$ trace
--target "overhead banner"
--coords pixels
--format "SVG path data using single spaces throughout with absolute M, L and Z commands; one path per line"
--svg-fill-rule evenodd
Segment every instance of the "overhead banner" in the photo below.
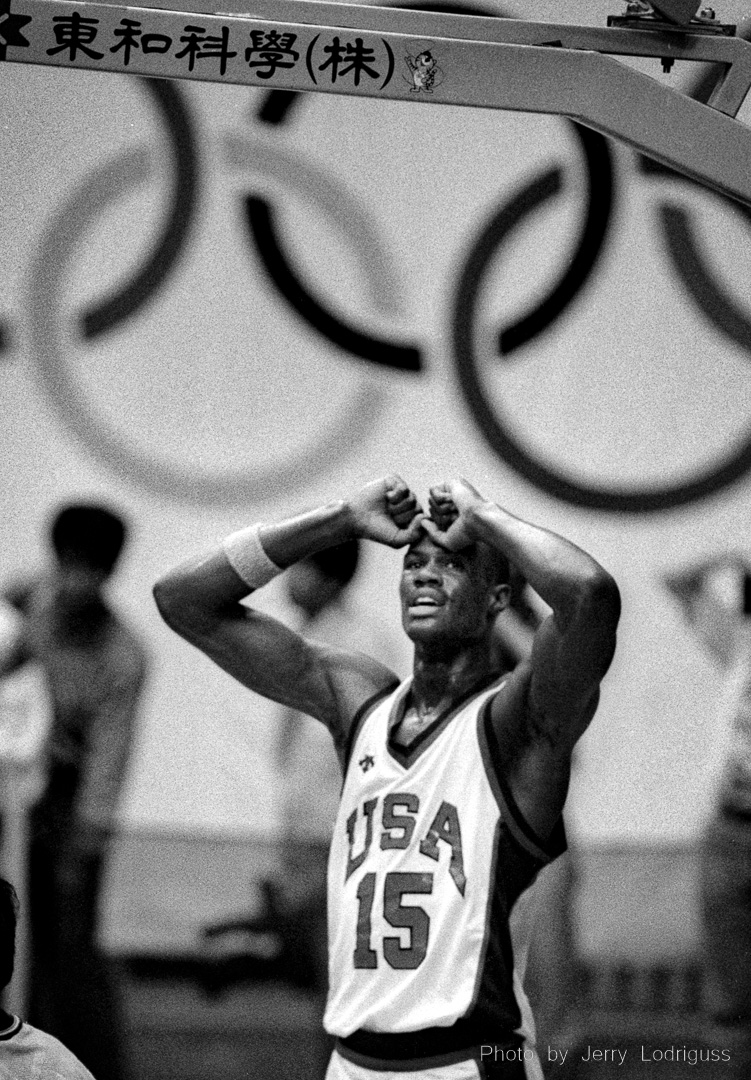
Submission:
M 566 45 L 555 24 L 460 17 L 449 18 L 402 11 L 396 24 L 387 9 L 364 15 L 357 5 L 322 4 L 315 15 L 305 3 L 299 16 L 284 1 L 268 4 L 265 16 L 189 13 L 63 0 L 0 0 L 0 59 L 172 79 L 192 79 L 294 91 L 309 91 L 570 116 L 604 134 L 609 134 L 720 193 L 751 205 L 751 130 L 734 119 L 751 85 L 751 45 L 734 37 L 682 30 L 673 36 L 631 28 L 576 28 Z M 715 61 L 728 67 L 707 106 L 604 54 L 612 53 Z

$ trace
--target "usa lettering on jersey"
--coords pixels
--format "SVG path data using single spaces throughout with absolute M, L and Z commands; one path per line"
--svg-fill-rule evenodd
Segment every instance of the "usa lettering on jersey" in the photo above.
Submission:
M 398 792 L 367 800 L 347 817 L 346 827 L 349 844 L 345 881 L 365 864 L 366 870 L 357 888 L 358 911 L 355 947 L 353 957 L 354 968 L 366 969 L 378 967 L 378 954 L 371 946 L 371 926 L 376 887 L 376 873 L 367 869 L 367 861 L 373 847 L 376 820 L 380 819 L 379 850 L 405 850 L 413 842 L 420 806 L 419 796 L 409 792 Z M 406 895 L 433 894 L 434 871 L 418 870 L 413 872 L 393 871 L 384 875 L 383 914 L 387 923 L 397 929 L 409 929 L 410 943 L 404 947 L 399 936 L 386 936 L 383 940 L 383 957 L 393 969 L 415 969 L 425 960 L 429 938 L 430 917 L 423 907 L 402 903 Z M 450 851 L 448 872 L 461 896 L 465 894 L 466 880 L 464 870 L 460 821 L 457 807 L 444 799 L 416 848 L 416 853 L 436 862 L 440 859 L 439 843 L 445 843 Z M 358 818 L 365 820 L 362 849 L 355 854 Z

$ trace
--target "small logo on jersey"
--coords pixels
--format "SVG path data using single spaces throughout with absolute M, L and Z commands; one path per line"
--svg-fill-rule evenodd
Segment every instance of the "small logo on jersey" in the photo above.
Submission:
M 375 761 L 372 755 L 367 754 L 360 759 L 358 763 L 364 773 L 366 772 L 375 765 Z

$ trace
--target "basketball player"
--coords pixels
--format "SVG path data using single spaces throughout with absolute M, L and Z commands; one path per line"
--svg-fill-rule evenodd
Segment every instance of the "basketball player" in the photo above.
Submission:
M 159 610 L 171 626 L 249 688 L 326 724 L 342 757 L 344 782 L 329 864 L 329 993 L 324 1026 L 338 1039 L 327 1080 L 467 1080 L 486 1077 L 514 1080 L 542 1076 L 514 962 L 508 923 L 512 907 L 540 869 L 565 848 L 561 814 L 567 792 L 571 750 L 595 713 L 599 684 L 613 657 L 620 600 L 615 582 L 596 562 L 570 542 L 508 514 L 461 479 L 431 489 L 428 517 L 403 479 L 394 475 L 369 483 L 355 495 L 277 524 L 254 525 L 230 536 L 216 549 L 171 571 L 154 588 Z M 415 646 L 413 678 L 400 685 L 384 665 L 360 653 L 313 643 L 240 601 L 298 560 L 354 536 L 405 550 L 400 589 L 403 627 Z M 537 631 L 531 657 L 500 678 L 494 660 L 493 623 L 509 600 L 509 560 L 553 610 Z

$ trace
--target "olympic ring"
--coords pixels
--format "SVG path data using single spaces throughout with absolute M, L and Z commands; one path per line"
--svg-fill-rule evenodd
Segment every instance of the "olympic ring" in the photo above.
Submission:
M 82 331 L 85 338 L 94 338 L 115 328 L 158 294 L 170 278 L 186 245 L 197 205 L 198 172 L 195 134 L 190 116 L 179 89 L 167 80 L 139 78 L 139 83 L 151 96 L 164 122 L 174 161 L 172 204 L 164 228 L 151 253 L 126 285 L 81 317 Z M 0 353 L 9 349 L 11 341 L 7 327 L 0 323 Z
M 560 178 L 557 170 L 551 170 L 529 183 L 520 191 L 487 222 L 472 245 L 457 285 L 453 309 L 452 334 L 457 373 L 461 391 L 482 434 L 493 450 L 509 465 L 540 489 L 563 499 L 582 505 L 582 490 L 573 481 L 541 464 L 513 437 L 499 420 L 482 384 L 473 338 L 473 332 L 482 283 L 486 273 L 498 249 L 507 237 L 524 219 L 542 206 L 559 190 Z
M 676 275 L 700 313 L 717 331 L 751 355 L 751 320 L 730 297 L 703 261 L 690 216 L 684 208 L 665 201 L 659 211 L 666 244 Z
M 715 330 L 746 351 L 751 353 L 751 320 L 730 297 L 702 258 L 689 215 L 684 208 L 673 202 L 663 201 L 659 212 L 667 249 L 676 276 L 698 310 Z M 643 175 L 651 178 L 676 180 L 704 190 L 698 183 L 643 155 L 638 156 L 638 167 Z M 724 76 L 724 71 L 711 68 L 698 78 L 689 92 L 696 100 L 707 101 L 718 79 Z M 751 208 L 729 199 L 723 200 L 751 223 Z M 751 41 L 751 22 L 747 22 L 739 29 L 739 36 Z M 710 193 L 716 198 L 723 197 Z
M 195 132 L 182 95 L 174 84 L 164 79 L 137 79 L 151 97 L 161 115 L 172 152 L 174 185 L 171 208 L 160 237 L 142 266 L 118 292 L 97 303 L 96 307 L 81 316 L 81 327 L 84 338 L 94 338 L 117 327 L 158 294 L 170 278 L 186 245 L 198 201 L 198 161 Z M 10 349 L 10 332 L 0 323 L 0 352 Z
M 150 178 L 151 173 L 149 152 L 144 149 L 119 156 L 96 170 L 80 191 L 61 207 L 45 231 L 33 264 L 28 304 L 31 330 L 31 350 L 40 384 L 70 430 L 117 474 L 159 495 L 218 504 L 278 495 L 279 489 L 302 486 L 322 471 L 330 470 L 332 454 L 362 436 L 363 427 L 376 422 L 384 398 L 369 382 L 362 383 L 347 410 L 305 450 L 303 459 L 287 460 L 268 467 L 244 471 L 192 472 L 163 463 L 133 449 L 97 418 L 79 395 L 66 368 L 65 343 L 61 339 L 59 314 L 62 279 L 74 252 L 88 230 L 108 207 Z
M 280 245 L 270 205 L 262 199 L 250 197 L 246 199 L 247 222 L 257 251 L 262 254 L 265 268 L 279 292 L 302 318 L 328 340 L 354 356 L 395 369 L 410 371 L 419 371 L 422 364 L 420 353 L 416 347 L 395 345 L 357 330 L 329 312 L 321 302 L 317 300 L 294 272 Z
M 312 293 L 281 247 L 275 227 L 272 208 L 258 199 L 246 204 L 246 218 L 252 243 L 267 274 L 283 298 L 314 330 L 332 343 L 360 358 L 400 371 L 421 371 L 425 360 L 418 346 L 409 343 L 399 344 L 375 338 L 330 312 Z M 257 121 L 278 128 L 286 123 L 300 104 L 303 95 L 293 91 L 270 89 L 264 96 L 256 112 Z M 434 3 L 427 1 L 407 5 L 397 4 L 393 6 L 417 10 L 499 17 L 500 13 L 472 3 L 464 4 L 445 3 L 439 0 Z
M 223 140 L 223 163 L 230 173 L 254 173 L 309 201 L 324 213 L 352 246 L 374 305 L 379 312 L 390 317 L 402 315 L 401 293 L 396 286 L 397 271 L 388 249 L 381 241 L 370 215 L 364 209 L 362 203 L 320 168 L 293 156 L 265 139 L 227 133 Z
M 301 102 L 302 95 L 294 91 L 282 90 L 268 90 L 264 96 L 256 113 L 256 118 L 262 123 L 273 126 L 282 125 Z
M 499 353 L 506 356 L 543 333 L 560 317 L 582 291 L 596 266 L 607 239 L 615 200 L 614 168 L 608 142 L 603 136 L 572 121 L 571 128 L 578 139 L 584 153 L 587 178 L 587 209 L 578 243 L 566 271 L 559 281 L 534 309 L 500 332 L 498 342 Z M 561 170 L 555 170 L 556 184 L 551 184 L 550 199 L 561 191 Z
M 489 399 L 481 380 L 472 329 L 474 324 L 481 286 L 491 261 L 509 234 L 524 218 L 533 213 L 558 191 L 558 178 L 554 170 L 534 180 L 491 220 L 472 246 L 457 287 L 454 308 L 454 347 L 461 390 L 487 442 L 503 460 L 542 491 L 576 506 L 612 513 L 649 513 L 671 509 L 702 499 L 738 480 L 751 468 L 751 435 L 729 455 L 690 480 L 672 485 L 644 489 L 608 488 L 579 482 L 564 473 L 541 462 L 511 434 L 506 423 Z M 666 203 L 661 210 L 667 241 L 678 276 L 690 287 L 690 293 L 697 305 L 726 336 L 747 348 L 751 342 L 751 329 L 746 319 L 712 282 L 702 263 L 684 212 Z M 645 171 L 662 171 L 662 167 L 647 163 Z
M 599 259 L 607 237 L 615 201 L 614 169 L 608 141 L 601 135 L 575 122 L 569 123 L 584 152 L 587 183 L 587 210 L 578 242 L 567 269 L 561 278 L 533 309 L 499 332 L 498 339 L 499 354 L 507 357 L 523 345 L 540 336 L 559 318 L 584 288 Z M 503 18 L 503 13 L 473 3 L 456 4 L 442 0 L 423 0 L 404 6 L 416 10 Z M 545 196 L 545 201 L 556 196 L 560 189 L 560 172 L 556 170 L 556 181 L 550 180 L 550 189 Z M 541 194 L 546 186 L 544 181 L 540 189 Z
M 161 235 L 152 253 L 124 288 L 100 303 L 81 318 L 84 337 L 93 338 L 114 328 L 128 318 L 149 301 L 164 287 L 175 268 L 189 238 L 189 233 L 195 214 L 198 190 L 198 170 L 195 134 L 189 112 L 177 87 L 165 80 L 140 78 L 139 83 L 151 95 L 163 118 L 172 148 L 174 185 L 171 208 Z
M 422 370 L 424 361 L 419 346 L 409 343 L 401 344 L 375 337 L 335 314 L 315 296 L 283 249 L 274 222 L 273 208 L 265 201 L 255 198 L 246 200 L 246 220 L 250 241 L 263 268 L 282 298 L 314 330 L 331 343 L 357 357 L 395 370 L 414 372 Z M 264 95 L 256 115 L 261 122 L 278 127 L 287 121 L 302 95 L 292 91 L 270 90 Z
M 320 170 L 292 158 L 281 150 L 261 140 L 227 136 L 224 141 L 225 162 L 233 169 L 247 169 L 273 179 L 278 184 L 314 201 L 352 243 L 370 287 L 375 307 L 386 316 L 402 315 L 398 290 L 393 285 L 397 275 L 388 252 L 379 239 L 360 203 Z M 269 204 L 259 197 L 248 196 L 245 201 L 247 220 L 252 241 L 261 264 L 283 298 L 305 321 L 330 342 L 354 355 L 377 364 L 408 371 L 418 370 L 422 362 L 417 347 L 396 344 L 365 333 L 330 312 L 305 286 L 282 250 Z
M 556 174 L 547 173 L 520 193 L 513 202 L 496 214 L 470 251 L 456 292 L 454 330 L 455 355 L 461 391 L 487 442 L 506 463 L 544 492 L 573 505 L 606 512 L 649 513 L 671 509 L 705 498 L 738 480 L 751 469 L 751 433 L 731 453 L 690 480 L 672 485 L 639 489 L 610 488 L 578 482 L 560 470 L 543 464 L 511 434 L 505 421 L 488 398 L 481 381 L 471 329 L 484 274 L 493 255 L 520 218 L 532 213 L 558 190 Z M 674 204 L 664 201 L 660 209 L 661 226 L 674 272 L 698 310 L 718 332 L 747 351 L 751 351 L 751 321 L 723 289 L 703 261 L 687 211 Z M 712 70 L 698 79 L 691 94 L 699 100 L 707 100 L 720 73 Z M 643 174 L 689 180 L 642 156 L 639 163 Z M 601 217 L 600 228 L 594 227 L 590 243 L 601 247 L 611 207 L 603 206 L 594 212 Z M 532 333 L 522 340 L 530 340 L 545 328 L 540 316 L 549 301 L 544 301 L 532 316 Z M 610 167 L 588 157 L 590 193 L 593 189 L 594 174 Z M 498 339 L 502 355 L 517 341 L 509 329 Z M 599 252 L 597 246 L 592 262 L 585 256 L 581 263 L 590 273 Z M 568 306 L 564 301 L 547 325 Z M 751 213 L 744 207 L 741 212 L 751 220 Z M 593 218 L 591 203 L 587 226 Z M 748 26 L 742 36 L 751 37 Z

